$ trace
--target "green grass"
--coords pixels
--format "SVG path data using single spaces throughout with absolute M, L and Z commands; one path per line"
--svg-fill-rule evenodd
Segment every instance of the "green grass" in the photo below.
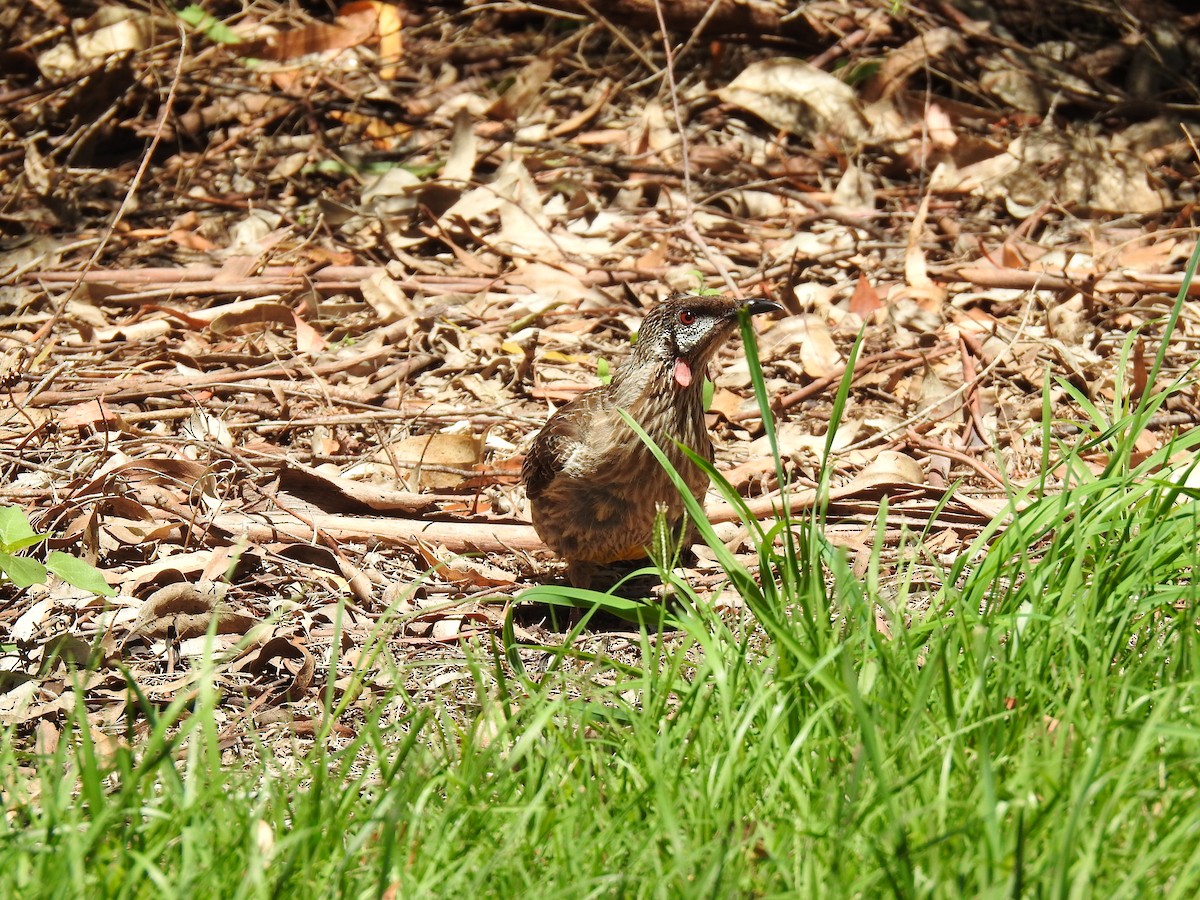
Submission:
M 221 756 L 213 689 L 152 716 L 150 737 L 102 762 L 88 732 L 82 703 L 54 753 L 39 757 L 11 732 L 0 744 L 0 896 L 228 897 L 441 896 L 621 896 L 1192 897 L 1200 893 L 1200 662 L 1196 588 L 1200 501 L 1171 468 L 1200 442 L 1196 430 L 1143 461 L 1133 443 L 1165 396 L 1126 397 L 1108 415 L 1093 408 L 1078 440 L 1057 445 L 1045 416 L 1045 478 L 1012 494 L 1011 511 L 944 567 L 923 552 L 920 533 L 907 536 L 899 565 L 885 568 L 878 553 L 861 580 L 824 537 L 819 506 L 811 520 L 758 532 L 758 581 L 726 553 L 723 562 L 754 615 L 740 622 L 719 619 L 667 570 L 681 603 L 672 617 L 684 636 L 663 640 L 643 629 L 639 664 L 586 658 L 566 644 L 543 673 L 525 671 L 511 633 L 469 652 L 475 704 L 466 718 L 397 692 L 368 707 L 350 746 L 329 750 L 322 734 L 306 753 L 263 745 L 255 762 Z M 1082 463 L 1100 452 L 1108 463 L 1098 474 Z M 889 621 L 890 638 L 878 631 L 877 614 Z
M 827 578 L 785 570 L 757 602 L 782 604 L 765 635 L 698 610 L 677 614 L 688 636 L 668 646 L 646 637 L 642 666 L 608 665 L 609 687 L 556 666 L 536 680 L 477 649 L 478 721 L 461 727 L 434 709 L 384 725 L 381 701 L 349 748 L 299 756 L 247 765 L 222 759 L 213 722 L 214 692 L 161 716 L 150 740 L 102 766 L 85 730 L 70 729 L 52 758 L 35 758 L 5 741 L 0 773 L 7 814 L 0 835 L 0 896 L 374 896 L 395 882 L 399 895 L 728 895 L 754 894 L 948 896 L 1196 894 L 1200 887 L 1200 688 L 1192 570 L 1196 566 L 1197 502 L 1172 485 L 1122 470 L 1031 503 L 979 557 L 968 551 L 926 610 L 906 626 L 907 585 L 927 582 L 927 562 L 894 578 L 854 579 L 812 528 L 798 530 L 799 551 L 819 553 Z M 876 630 L 876 605 L 892 620 L 891 640 Z M 778 545 L 761 556 L 770 568 L 786 560 Z

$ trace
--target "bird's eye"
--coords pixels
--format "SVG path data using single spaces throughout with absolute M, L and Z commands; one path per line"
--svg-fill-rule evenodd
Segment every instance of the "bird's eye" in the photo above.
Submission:
M 680 312 L 679 317 L 679 321 L 682 325 L 689 326 L 695 323 L 697 318 L 695 313 L 690 310 L 685 310 Z

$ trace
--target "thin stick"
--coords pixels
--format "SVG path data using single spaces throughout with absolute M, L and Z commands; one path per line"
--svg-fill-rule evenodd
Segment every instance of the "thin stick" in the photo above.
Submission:
M 695 226 L 691 176 L 689 158 L 689 146 L 679 102 L 677 85 L 674 72 L 674 55 L 660 0 L 655 0 L 655 11 L 663 38 L 666 74 L 673 114 L 680 141 L 683 186 L 685 203 L 683 228 L 685 236 L 697 246 L 714 269 L 720 274 L 728 288 L 736 297 L 741 295 L 740 288 L 724 265 L 716 256 Z

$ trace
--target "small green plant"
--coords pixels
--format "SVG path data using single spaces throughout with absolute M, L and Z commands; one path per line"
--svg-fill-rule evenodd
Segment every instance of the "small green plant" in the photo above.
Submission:
M 834 67 L 835 74 L 847 84 L 852 86 L 856 86 L 863 83 L 875 75 L 881 67 L 881 63 L 875 59 L 855 64 L 844 62 Z
M 34 531 L 25 513 L 17 506 L 0 506 L 0 574 L 19 589 L 47 582 L 49 573 L 53 573 L 73 586 L 106 596 L 114 596 L 117 592 L 108 585 L 100 571 L 85 561 L 60 551 L 50 551 L 44 564 L 19 553 L 46 540 L 49 534 Z
M 705 279 L 703 273 L 695 269 L 688 272 L 697 280 L 697 287 L 692 293 L 698 296 L 709 296 L 722 294 L 720 290 L 710 288 L 705 285 Z
M 611 371 L 609 362 L 606 358 L 600 357 L 597 361 L 597 376 L 601 384 L 607 385 L 611 380 Z
M 177 12 L 178 18 L 185 24 L 194 30 L 204 34 L 207 38 L 215 43 L 230 44 L 237 44 L 242 40 L 240 36 L 222 22 L 207 12 L 200 5 L 192 4 Z

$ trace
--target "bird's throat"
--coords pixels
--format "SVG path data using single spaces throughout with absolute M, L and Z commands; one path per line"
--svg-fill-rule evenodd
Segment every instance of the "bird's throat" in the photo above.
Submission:
M 675 361 L 673 371 L 673 381 L 682 388 L 686 388 L 691 385 L 693 378 L 693 373 L 691 368 L 686 361 L 678 357 Z

